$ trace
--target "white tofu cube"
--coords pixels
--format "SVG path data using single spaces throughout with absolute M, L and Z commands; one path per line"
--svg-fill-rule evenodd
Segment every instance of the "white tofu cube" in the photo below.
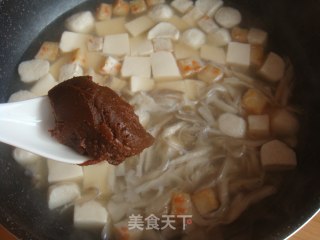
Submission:
M 250 28 L 248 34 L 248 42 L 251 44 L 264 45 L 266 44 L 268 35 L 267 32 L 264 31 L 260 29 L 254 28 Z
M 38 52 L 35 57 L 35 59 L 39 59 L 46 60 L 51 61 L 49 62 L 55 61 L 58 56 L 59 52 L 59 43 L 55 42 L 46 42 L 48 41 L 44 42 L 43 43 L 40 48 Z
M 49 183 L 53 183 L 63 181 L 75 181 L 80 180 L 83 176 L 83 174 L 82 167 L 76 165 L 64 163 L 48 159 L 47 163 L 48 167 L 48 181 Z
M 72 78 L 78 76 L 83 76 L 83 70 L 79 64 L 77 63 L 69 63 L 71 64 L 67 64 L 63 65 L 60 69 L 59 76 L 59 82 L 61 82 Z
M 189 79 L 185 79 L 184 82 L 186 87 L 185 94 L 186 97 L 192 100 L 196 100 L 200 98 L 199 97 L 203 96 L 204 91 L 203 91 L 206 86 L 207 85 L 203 82 L 198 80 Z
M 135 15 L 138 14 L 145 12 L 147 10 L 147 6 L 144 0 L 132 0 L 129 2 L 130 12 Z
M 164 89 L 176 91 L 183 93 L 185 97 L 192 100 L 196 100 L 197 99 L 203 94 L 203 90 L 206 85 L 205 83 L 198 80 L 188 79 L 184 79 L 186 80 L 168 81 L 156 82 L 155 88 L 158 89 Z
M 87 47 L 87 43 L 89 40 L 91 36 L 87 34 L 76 33 L 67 31 L 64 31 L 62 34 L 60 41 L 59 47 L 62 52 L 70 52 L 75 50 L 81 48 L 85 49 Z
M 145 91 L 149 91 L 153 89 L 155 84 L 154 85 L 154 80 L 150 78 L 146 77 L 142 77 L 132 76 L 130 80 L 130 89 L 132 92 Z
M 249 134 L 253 137 L 261 138 L 262 137 L 267 137 L 270 133 L 270 122 L 269 115 L 249 115 L 248 118 L 248 130 Z
M 171 39 L 161 38 L 156 38 L 152 40 L 153 46 L 153 48 L 155 52 L 162 51 L 167 51 L 172 52 L 173 50 L 173 45 Z
M 264 111 L 268 103 L 268 99 L 262 93 L 256 89 L 255 89 L 251 88 L 253 89 L 248 89 L 243 96 L 242 101 L 242 106 L 245 110 L 247 113 L 260 114 Z
M 209 33 L 207 39 L 208 43 L 212 44 L 218 47 L 220 47 L 228 45 L 231 41 L 231 36 L 228 30 L 224 28 L 221 28 L 212 33 Z
M 157 89 L 162 90 L 160 89 L 165 89 L 169 90 L 178 91 L 184 93 L 186 92 L 186 86 L 184 80 L 179 80 L 175 81 L 168 81 L 156 82 L 155 87 Z
M 95 20 L 94 17 L 90 11 L 84 11 L 75 14 L 69 17 L 66 21 L 65 25 L 67 29 L 73 32 L 84 33 L 88 33 L 92 31 L 94 27 Z
M 182 59 L 190 57 L 195 57 L 199 58 L 200 56 L 199 51 L 188 46 L 181 42 L 177 42 L 179 43 L 174 44 L 174 54 L 176 59 Z
M 192 213 L 192 204 L 191 199 L 189 194 L 182 192 L 172 193 L 171 206 L 171 210 L 170 214 L 175 215 L 191 215 Z
M 69 183 L 65 182 L 67 183 L 52 185 L 50 186 L 48 192 L 48 206 L 51 210 L 65 205 L 72 202 L 81 196 L 79 185 L 75 183 Z
M 211 17 L 212 17 L 219 8 L 223 5 L 223 1 L 221 0 L 198 0 L 195 2 L 195 6 L 197 7 L 204 13 Z
M 80 65 L 81 67 L 86 68 L 87 66 L 87 51 L 84 49 L 76 49 L 73 53 L 72 51 L 71 58 L 71 63 L 75 63 Z
M 282 58 L 278 55 L 272 52 L 270 52 L 267 57 L 267 58 L 262 66 L 259 71 L 260 74 L 266 79 L 272 82 L 277 82 L 284 76 L 285 68 L 285 63 Z
M 106 20 L 107 20 L 111 19 L 112 13 L 112 5 L 110 4 L 105 3 L 101 3 L 97 9 L 96 10 L 96 16 L 97 20 L 101 21 Z
M 126 32 L 122 34 L 108 35 L 104 37 L 104 40 L 103 53 L 114 56 L 121 57 L 125 56 L 130 54 L 130 47 L 129 40 L 129 36 Z
M 296 135 L 299 129 L 299 123 L 295 115 L 292 113 L 285 109 L 276 109 L 271 115 L 271 128 L 273 133 L 277 136 L 292 136 Z
M 226 60 L 226 63 L 233 66 L 238 67 L 242 69 L 247 69 L 250 65 L 250 50 L 251 52 L 250 46 L 249 44 L 234 42 L 230 42 L 228 45 Z
M 110 88 L 115 91 L 119 91 L 125 87 L 126 87 L 127 83 L 128 82 L 124 80 L 116 77 L 113 77 L 107 81 L 106 86 L 108 86 Z
M 97 201 L 93 200 L 83 203 L 79 203 L 75 204 L 74 211 L 74 216 L 73 218 L 75 227 L 84 228 L 101 228 L 110 221 L 108 213 L 105 207 L 101 206 L 103 205 Z
M 50 68 L 50 64 L 47 60 L 35 59 L 34 60 L 30 60 L 21 62 L 18 67 L 18 71 L 21 81 L 28 83 L 37 81 L 38 80 L 42 77 L 49 73 Z
M 56 81 L 50 73 L 48 73 L 48 74 L 44 76 L 38 81 L 34 84 L 30 90 L 33 93 L 39 96 L 47 95 L 49 90 L 54 87 L 57 83 Z
M 230 113 L 224 113 L 219 116 L 218 121 L 219 128 L 222 133 L 228 136 L 236 138 L 242 138 L 245 136 L 246 132 L 246 121 L 242 118 L 234 114 Z
M 204 62 L 199 59 L 191 57 L 192 58 L 181 59 L 177 61 L 178 66 L 180 70 L 180 72 L 183 78 L 189 77 L 201 71 L 205 66 Z
M 212 18 L 206 15 L 204 16 L 203 17 L 199 19 L 197 23 L 201 30 L 202 30 L 207 33 L 213 33 L 220 28 L 219 27 L 215 22 L 214 22 Z
M 130 44 L 131 56 L 149 56 L 152 52 L 153 54 L 154 50 L 152 42 L 144 37 L 140 36 L 133 38 L 130 39 Z
M 232 40 L 236 42 L 247 43 L 248 41 L 248 34 L 249 30 L 244 28 L 236 27 L 235 27 L 231 29 L 231 34 Z
M 72 54 L 72 52 L 68 53 L 61 55 L 61 57 L 53 63 L 51 64 L 49 73 L 54 77 L 54 79 L 58 80 L 59 78 L 60 68 L 64 65 L 71 62 Z
M 226 62 L 226 54 L 224 48 L 212 46 L 210 45 L 203 45 L 200 49 L 200 57 L 205 60 L 211 61 L 220 64 L 225 64 Z
M 121 70 L 121 76 L 125 78 L 128 77 L 136 76 L 139 77 L 146 77 L 150 78 L 151 76 L 151 67 L 150 58 L 148 57 L 138 57 L 128 56 L 126 57 L 125 57 Z
M 92 81 L 102 86 L 104 86 L 106 83 L 106 77 L 104 76 L 99 75 L 101 74 L 97 74 L 93 68 L 88 68 L 88 69 L 85 74 L 85 75 L 90 76 L 92 77 Z
M 221 26 L 225 28 L 230 28 L 234 27 L 240 23 L 242 19 L 241 13 L 236 9 L 231 7 L 221 7 L 220 10 L 219 8 L 215 14 L 215 19 L 217 23 Z
M 192 8 L 193 4 L 194 3 L 190 0 L 174 0 L 171 2 L 171 6 L 176 10 L 181 13 L 185 13 Z
M 86 189 L 93 188 L 98 189 L 99 193 L 104 196 L 107 197 L 111 195 L 113 193 L 115 185 L 115 166 L 108 163 L 108 162 L 104 161 L 93 165 L 83 166 L 83 188 Z
M 151 63 L 153 78 L 156 80 L 176 80 L 181 79 L 181 77 L 180 72 L 175 59 L 172 54 L 173 53 L 161 51 L 163 52 L 158 52 L 151 54 Z
M 185 14 L 182 18 L 187 24 L 192 27 L 196 26 L 197 22 L 200 18 L 204 16 L 204 13 L 197 7 L 193 7 L 190 11 Z
M 148 15 L 153 21 L 158 22 L 165 21 L 169 19 L 173 16 L 173 11 L 171 7 L 166 4 L 159 4 L 154 6 L 153 6 L 151 10 L 149 11 Z
M 137 36 L 145 32 L 154 26 L 155 22 L 149 17 L 145 15 L 138 17 L 125 24 L 126 29 L 127 29 L 132 36 Z
M 180 31 L 184 31 L 189 28 L 189 25 L 182 19 L 178 16 L 174 15 L 169 19 L 167 20 L 166 21 L 172 24 Z
M 101 37 L 92 37 L 94 36 L 90 37 L 87 43 L 87 47 L 88 51 L 96 51 L 94 52 L 102 51 L 103 47 L 103 38 Z
M 98 52 L 88 52 L 87 55 L 87 65 L 88 69 L 91 68 L 96 72 L 100 72 L 102 66 L 104 65 L 106 57 L 102 53 Z
M 125 33 L 127 32 L 125 27 L 126 19 L 125 17 L 116 17 L 118 18 L 113 18 L 109 20 L 101 21 L 95 23 L 95 30 L 98 36 L 103 36 L 117 34 Z
M 31 99 L 37 97 L 37 95 L 28 90 L 20 90 L 16 92 L 15 92 L 12 94 L 10 96 L 8 100 L 9 104 L 11 102 L 15 102 Z
M 146 3 L 148 7 L 150 7 L 156 5 L 165 3 L 165 0 L 145 0 Z
M 208 188 L 198 191 L 192 195 L 191 199 L 200 214 L 203 215 L 207 214 L 219 208 L 220 204 L 218 197 L 214 190 L 210 188 Z
M 188 46 L 195 49 L 199 49 L 206 41 L 206 35 L 200 30 L 196 28 L 191 28 L 183 32 L 181 39 L 182 42 Z
M 173 24 L 166 22 L 160 22 L 149 31 L 147 37 L 150 40 L 156 38 L 168 38 L 172 40 L 178 40 L 180 36 L 180 32 Z
M 197 77 L 198 79 L 208 83 L 210 83 L 218 81 L 222 79 L 224 75 L 223 71 L 218 67 L 211 64 L 209 64 L 202 70 L 197 74 Z
M 262 166 L 267 170 L 286 170 L 294 168 L 297 164 L 296 155 L 294 151 L 285 144 L 282 142 L 278 140 L 274 140 L 264 144 L 261 148 L 260 155 Z
M 109 56 L 110 57 L 106 57 L 105 63 L 102 67 L 100 73 L 102 74 L 106 74 L 115 76 L 119 74 L 121 69 L 121 65 L 120 61 L 113 57 Z

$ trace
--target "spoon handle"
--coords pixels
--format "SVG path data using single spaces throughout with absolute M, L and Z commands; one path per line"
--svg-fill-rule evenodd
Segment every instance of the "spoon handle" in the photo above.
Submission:
M 26 124 L 30 124 L 41 121 L 45 116 L 47 112 L 43 113 L 43 110 L 50 108 L 48 96 L 42 96 L 44 97 L 39 97 L 28 100 L 16 102 L 8 103 L 0 103 L 0 122 L 9 122 L 13 121 L 17 123 Z
M 11 145 L 19 147 L 23 147 L 23 145 L 26 141 L 25 139 L 30 137 L 37 136 L 33 134 L 38 132 L 43 124 L 47 126 L 52 125 L 52 116 L 50 104 L 48 97 L 44 96 L 28 100 L 10 103 L 0 103 L 0 141 Z M 47 127 L 46 131 L 50 129 Z
M 48 158 L 67 163 L 80 164 L 88 160 L 88 157 L 80 155 L 69 147 L 61 144 L 51 136 L 49 130 L 54 128 L 54 118 L 50 104 L 50 99 L 46 96 L 13 103 L 6 103 L 0 104 L 0 141 L 13 146 L 18 147 L 42 156 Z

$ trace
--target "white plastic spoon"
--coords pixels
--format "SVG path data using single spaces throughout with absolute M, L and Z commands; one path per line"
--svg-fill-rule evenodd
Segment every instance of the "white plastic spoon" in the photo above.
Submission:
M 54 138 L 50 134 L 49 130 L 54 128 L 54 118 L 49 100 L 47 96 L 44 96 L 24 101 L 9 103 L 4 103 L 0 104 L 0 141 L 13 146 L 18 147 L 42 156 L 48 158 L 62 162 L 76 164 L 81 164 L 88 160 L 88 157 L 79 154 L 72 149 L 60 143 Z

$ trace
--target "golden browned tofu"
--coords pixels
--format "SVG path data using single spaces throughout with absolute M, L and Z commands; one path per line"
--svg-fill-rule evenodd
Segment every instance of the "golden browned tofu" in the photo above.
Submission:
M 116 0 L 113 5 L 113 14 L 116 16 L 124 16 L 128 15 L 129 11 L 129 3 L 125 2 L 127 1 L 121 0 Z
M 265 56 L 264 51 L 264 47 L 261 45 L 256 45 L 252 44 L 254 45 L 250 45 L 251 50 L 250 53 L 250 63 L 253 67 L 258 68 L 262 66 Z
M 248 41 L 248 31 L 249 33 L 248 29 L 246 29 L 238 27 L 234 27 L 231 31 L 231 36 L 233 41 L 241 42 L 243 43 L 247 43 Z
M 147 10 L 147 6 L 144 0 L 131 0 L 129 4 L 131 13 L 134 14 L 139 14 L 146 11 Z
M 147 0 L 145 1 L 149 8 L 150 7 L 151 7 L 158 4 L 162 4 L 165 3 L 165 0 Z
M 270 131 L 270 120 L 269 115 L 265 114 L 266 115 L 249 115 L 248 118 L 248 128 L 250 136 L 257 138 L 267 137 L 269 135 Z
M 248 113 L 259 114 L 263 113 L 264 110 L 267 105 L 268 101 L 266 97 L 259 91 L 256 89 L 249 89 L 244 95 L 242 99 L 242 106 Z
M 185 58 L 187 59 L 182 59 L 177 61 L 178 66 L 182 75 L 184 78 L 189 77 L 197 73 L 203 69 L 204 68 L 204 64 L 201 60 L 194 58 Z
M 97 20 L 101 21 L 104 20 L 109 20 L 111 18 L 112 14 L 112 5 L 110 4 L 105 3 L 101 3 L 97 9 L 96 10 L 96 16 Z
M 219 68 L 215 66 L 211 65 L 207 65 L 205 68 L 200 71 L 197 75 L 198 79 L 206 82 L 209 83 L 221 80 L 224 74 L 222 70 Z
M 55 42 L 44 42 L 41 46 L 36 56 L 34 57 L 37 59 L 47 60 L 51 62 L 56 60 L 58 56 L 59 52 L 59 43 Z
M 192 213 L 192 205 L 190 195 L 186 193 L 180 192 L 176 193 L 175 192 L 172 196 L 171 205 L 171 214 L 174 215 L 187 215 Z
M 73 63 L 77 63 L 82 67 L 86 68 L 87 66 L 87 56 L 86 51 L 80 48 L 78 49 L 77 49 L 72 53 L 71 62 Z
M 219 208 L 220 204 L 217 194 L 215 193 L 213 189 L 209 188 L 207 188 L 197 192 L 192 195 L 192 201 L 197 209 L 201 215 L 204 215 Z

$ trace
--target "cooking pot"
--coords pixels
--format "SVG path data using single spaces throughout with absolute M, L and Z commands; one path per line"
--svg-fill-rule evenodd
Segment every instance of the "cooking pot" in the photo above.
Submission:
M 244 17 L 243 25 L 261 27 L 270 33 L 270 49 L 289 57 L 292 61 L 295 71 L 295 86 L 293 94 L 293 102 L 302 109 L 299 142 L 297 149 L 298 163 L 296 170 L 286 173 L 278 193 L 251 207 L 235 222 L 222 228 L 226 239 L 283 239 L 292 233 L 309 219 L 320 207 L 320 93 L 320 1 L 316 0 L 303 1 L 299 0 L 225 0 L 226 4 L 234 6 L 242 12 Z M 17 66 L 19 62 L 33 57 L 44 40 L 58 41 L 62 32 L 64 20 L 73 12 L 77 12 L 83 9 L 92 9 L 100 2 L 96 0 L 89 1 L 81 0 L 0 0 L 0 102 L 6 102 L 11 93 L 19 89 L 29 87 L 20 82 L 17 72 Z M 92 232 L 73 228 L 71 209 L 62 215 L 57 212 L 47 210 L 46 191 L 42 191 L 34 187 L 30 177 L 26 176 L 23 169 L 11 157 L 12 148 L 0 143 L 0 223 L 21 239 L 99 239 L 99 234 Z

